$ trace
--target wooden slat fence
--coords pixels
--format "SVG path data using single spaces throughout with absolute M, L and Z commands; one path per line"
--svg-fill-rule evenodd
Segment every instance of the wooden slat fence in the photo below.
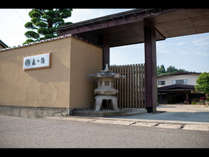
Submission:
M 144 94 L 144 65 L 142 64 L 135 64 L 131 65 L 111 65 L 109 69 L 113 72 L 119 73 L 124 76 L 126 76 L 124 78 L 116 79 L 114 86 L 114 88 L 118 89 L 119 91 L 117 95 L 118 97 L 118 107 L 121 108 L 143 108 L 145 107 Z

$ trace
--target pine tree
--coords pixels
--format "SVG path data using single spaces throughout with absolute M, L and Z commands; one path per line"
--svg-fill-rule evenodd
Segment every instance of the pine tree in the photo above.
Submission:
M 174 73 L 179 72 L 190 72 L 184 69 L 178 69 L 174 66 L 169 66 L 166 71 L 166 69 L 165 69 L 164 65 L 159 65 L 161 66 L 157 66 L 157 74 L 158 76 L 161 75 Z
M 159 75 L 165 73 L 166 73 L 166 71 L 164 65 L 160 65 L 162 66 L 157 66 L 157 74 Z
M 51 38 L 58 36 L 56 31 L 59 27 L 66 24 L 70 24 L 71 22 L 66 23 L 65 24 L 64 19 L 69 17 L 71 16 L 72 8 L 69 8 L 65 9 L 32 9 L 29 13 L 30 18 L 31 16 L 31 21 L 26 23 L 24 26 L 28 29 L 32 29 L 31 30 L 26 32 L 25 35 L 28 39 L 22 44 L 26 44 L 31 42 L 38 41 L 46 39 Z
M 178 69 L 173 66 L 169 66 L 167 69 L 167 73 L 171 73 L 178 72 Z

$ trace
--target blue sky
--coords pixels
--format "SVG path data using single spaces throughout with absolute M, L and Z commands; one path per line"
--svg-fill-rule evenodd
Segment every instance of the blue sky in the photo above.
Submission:
M 182 68 L 190 71 L 199 72 L 209 72 L 209 33 L 205 33 L 203 34 L 199 34 L 165 39 L 167 40 L 159 41 L 157 43 L 157 65 L 165 65 L 166 69 L 170 65 L 174 66 L 177 68 Z M 24 26 L 25 23 L 30 20 L 28 13 L 31 9 L 0 9 L 0 22 L 1 20 L 0 29 L 0 39 L 4 42 L 11 47 L 15 46 L 20 45 L 26 40 L 24 33 L 28 30 Z M 132 45 L 112 48 L 110 50 L 110 64 L 115 64 L 119 65 L 124 64 L 131 64 L 144 63 L 144 44 L 138 44 Z M 130 9 L 74 9 L 71 17 L 65 20 L 66 22 L 70 21 L 74 23 L 77 22 L 94 18 L 112 14 L 124 11 L 132 10 Z

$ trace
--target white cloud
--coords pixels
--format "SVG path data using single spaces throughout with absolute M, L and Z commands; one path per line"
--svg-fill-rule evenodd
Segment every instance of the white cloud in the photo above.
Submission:
M 195 53 L 193 54 L 200 56 L 207 57 L 209 57 L 209 51 L 207 50 L 201 49 L 193 52 Z M 208 59 L 209 59 L 209 58 L 208 58 Z
M 194 44 L 194 46 L 209 46 L 209 36 L 203 36 L 192 40 L 192 44 Z
M 66 18 L 66 22 L 70 22 L 69 21 L 74 23 L 79 22 L 86 20 L 88 20 L 99 17 L 108 15 L 121 12 L 130 10 L 132 9 L 73 9 L 71 17 L 70 16 L 67 20 Z
M 25 23 L 30 20 L 28 13 L 30 9 L 0 9 L 0 17 L 1 21 L 0 28 L 0 39 L 4 42 L 9 46 L 20 45 L 26 40 L 26 37 L 24 35 L 24 34 L 27 30 L 24 26 Z
M 176 46 L 181 46 L 185 45 L 185 42 L 178 42 L 177 41 Z
M 28 29 L 25 28 L 24 25 L 26 22 L 30 21 L 30 16 L 29 18 L 28 14 L 31 9 L 0 9 L 0 18 L 1 22 L 0 27 L 0 39 L 4 42 L 9 46 L 14 47 L 12 46 L 22 45 L 23 42 L 27 39 L 24 34 Z M 67 22 L 73 22 L 73 23 L 86 20 L 111 14 L 124 11 L 131 10 L 129 9 L 73 9 L 71 17 L 65 20 Z
M 74 23 L 77 22 L 89 19 L 93 16 L 94 16 L 94 11 L 91 9 L 73 9 L 71 17 L 70 16 L 67 20 L 66 18 L 67 23 L 69 21 Z

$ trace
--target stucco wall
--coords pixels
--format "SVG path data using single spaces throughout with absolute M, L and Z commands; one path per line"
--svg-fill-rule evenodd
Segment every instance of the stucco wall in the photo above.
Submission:
M 98 47 L 80 40 L 73 38 L 71 38 L 71 62 L 70 83 L 70 108 L 88 108 L 93 106 L 94 102 L 93 92 L 94 88 L 93 89 L 94 83 L 94 79 L 87 75 L 95 73 L 102 69 L 102 49 Z
M 173 80 L 187 79 L 187 83 L 185 84 L 190 85 L 196 85 L 196 81 L 199 76 L 200 75 L 192 74 L 189 74 L 185 75 L 179 75 L 169 76 L 165 76 L 161 78 L 158 78 L 158 80 L 163 81 L 165 81 L 165 85 L 158 85 L 158 87 L 162 87 L 164 86 L 171 85 L 173 84 Z
M 18 48 L 0 52 L 0 105 L 19 106 L 42 107 L 69 107 L 69 90 L 70 68 L 70 38 L 66 38 L 64 39 L 51 41 L 37 44 L 26 47 Z M 52 60 L 51 68 L 37 70 L 23 71 L 23 57 L 28 56 L 39 55 L 37 54 L 51 53 Z

